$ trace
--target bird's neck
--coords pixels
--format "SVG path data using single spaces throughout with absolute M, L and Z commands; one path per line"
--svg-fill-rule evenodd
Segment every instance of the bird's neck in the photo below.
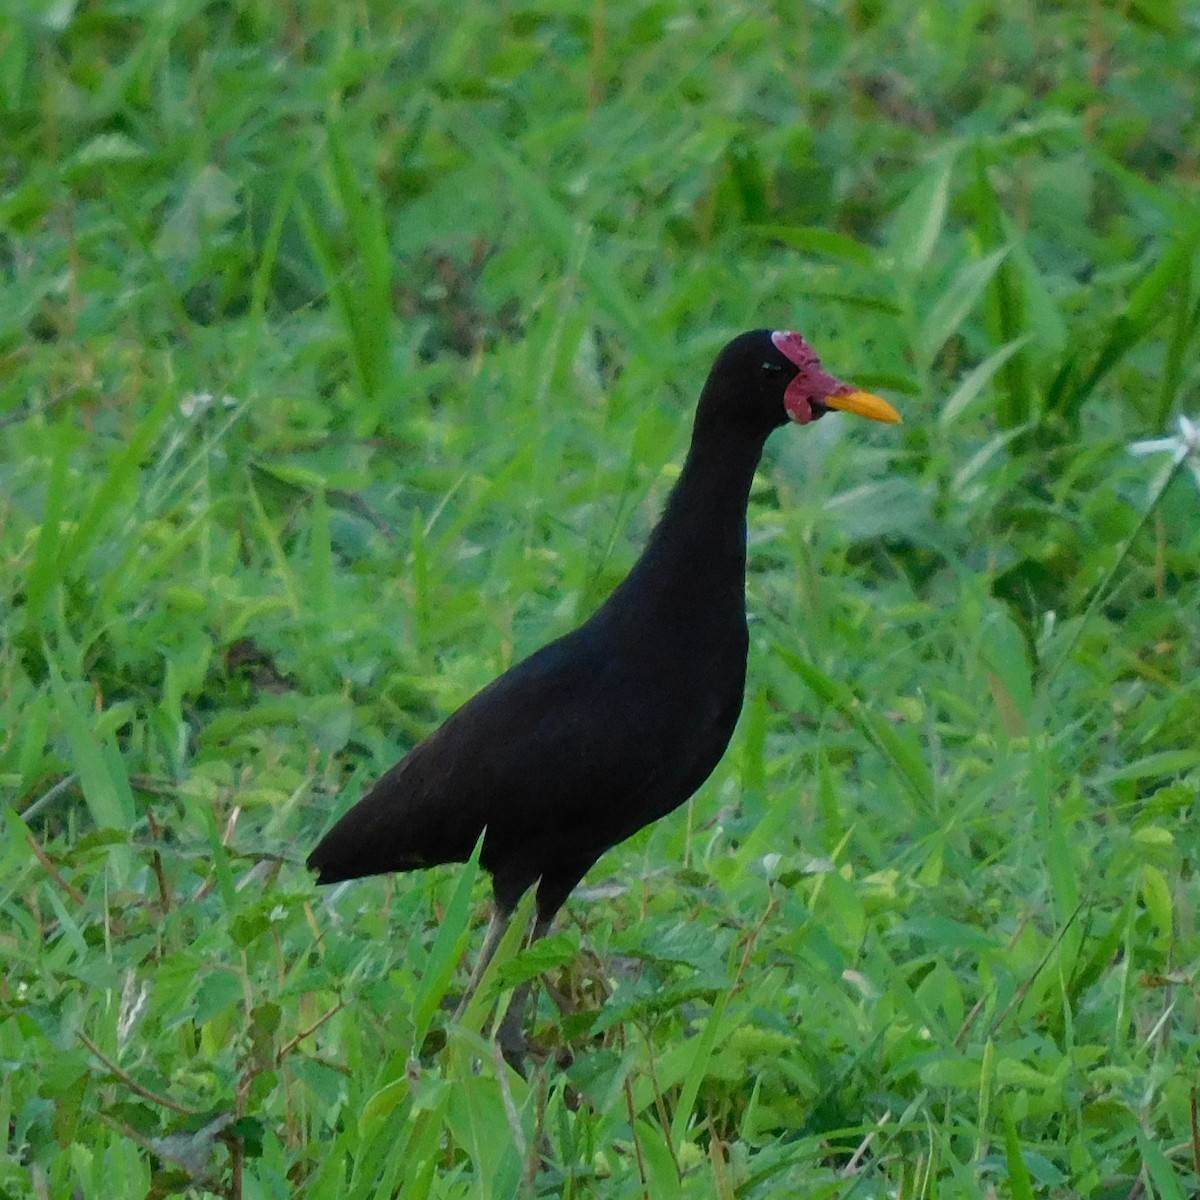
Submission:
M 659 523 L 652 536 L 652 542 L 665 541 L 686 543 L 721 551 L 735 550 L 744 562 L 748 499 L 755 472 L 761 459 L 765 437 L 743 436 L 724 439 L 711 435 L 694 437 L 680 475 L 667 500 Z
M 732 603 L 744 604 L 747 505 L 754 474 L 762 455 L 766 434 L 750 436 L 739 430 L 735 436 L 719 437 L 710 430 L 695 434 L 680 475 L 669 496 L 660 519 L 626 582 L 641 591 L 643 603 L 651 591 L 659 594 L 666 603 L 685 603 L 689 592 L 697 602 L 716 591 Z

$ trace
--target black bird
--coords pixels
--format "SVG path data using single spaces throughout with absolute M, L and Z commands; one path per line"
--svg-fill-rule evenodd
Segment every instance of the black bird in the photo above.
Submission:
M 751 483 L 768 435 L 789 421 L 805 425 L 835 408 L 889 423 L 901 420 L 892 406 L 825 373 L 815 352 L 798 333 L 761 330 L 740 334 L 721 351 L 702 390 L 684 466 L 644 551 L 624 581 L 585 623 L 514 666 L 467 702 L 390 770 L 328 832 L 307 859 L 321 884 L 468 859 L 485 829 L 480 861 L 492 876 L 495 909 L 467 994 L 469 998 L 523 893 L 537 884 L 535 937 L 543 934 L 571 891 L 605 851 L 684 803 L 710 775 L 725 751 L 743 704 L 748 645 L 745 604 L 746 516 Z M 507 1054 L 520 1056 L 522 995 L 513 998 L 499 1038 Z

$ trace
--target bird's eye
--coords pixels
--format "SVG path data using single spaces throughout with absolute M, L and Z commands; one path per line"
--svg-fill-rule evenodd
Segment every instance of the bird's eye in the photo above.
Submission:
M 771 361 L 764 361 L 761 365 L 761 369 L 764 374 L 775 374 L 782 372 L 782 365 Z

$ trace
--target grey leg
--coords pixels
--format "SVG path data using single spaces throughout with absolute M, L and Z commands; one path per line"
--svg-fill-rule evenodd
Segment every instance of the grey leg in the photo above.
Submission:
M 497 907 L 493 907 L 481 949 L 465 991 L 455 1011 L 452 1019 L 457 1022 L 461 1020 L 474 996 L 483 975 L 508 927 L 512 915 L 511 911 L 502 911 Z
M 524 1033 L 524 1011 L 535 980 L 531 979 L 519 985 L 513 993 L 504 1017 L 496 1033 L 496 1040 L 506 1061 L 519 1073 L 524 1075 L 524 1060 L 529 1048 Z M 529 946 L 548 933 L 553 917 L 543 919 L 539 917 L 536 921 L 529 942 Z

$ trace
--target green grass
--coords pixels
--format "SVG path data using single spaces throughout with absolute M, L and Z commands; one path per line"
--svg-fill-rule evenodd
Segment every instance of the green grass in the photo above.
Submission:
M 0 20 L 0 846 L 0 1197 L 455 1197 L 1186 1197 L 1200 1189 L 1196 1107 L 1200 946 L 1200 499 L 1189 472 L 1126 451 L 1200 406 L 1200 24 L 1187 3 L 696 6 L 640 0 L 542 5 L 183 3 L 11 4 Z M 727 759 L 690 805 L 603 857 L 546 944 L 502 954 L 485 997 L 544 969 L 574 1011 L 540 1000 L 535 1033 L 562 1057 L 524 1081 L 499 1068 L 483 1004 L 454 1026 L 444 1014 L 480 936 L 487 882 L 470 866 L 317 891 L 303 853 L 375 776 L 497 672 L 587 614 L 630 564 L 678 468 L 703 372 L 724 339 L 753 326 L 802 328 L 837 373 L 891 397 L 906 415 L 899 429 L 836 418 L 773 438 L 751 504 L 751 686 Z

